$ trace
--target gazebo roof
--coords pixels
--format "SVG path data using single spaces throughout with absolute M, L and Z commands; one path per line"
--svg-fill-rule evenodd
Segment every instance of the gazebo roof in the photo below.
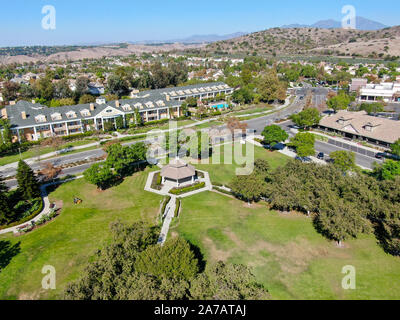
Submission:
M 188 178 L 195 176 L 196 172 L 196 170 L 193 166 L 189 165 L 183 161 L 178 158 L 176 158 L 170 162 L 170 164 L 163 167 L 161 171 L 161 175 L 162 177 L 174 180 L 180 180 Z

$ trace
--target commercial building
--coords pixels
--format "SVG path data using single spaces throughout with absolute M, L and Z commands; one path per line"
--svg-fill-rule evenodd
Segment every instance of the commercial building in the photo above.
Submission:
M 359 102 L 373 102 L 380 101 L 388 103 L 400 102 L 400 83 L 397 82 L 391 83 L 371 84 L 367 84 L 361 87 L 359 97 Z
M 330 131 L 349 138 L 361 140 L 388 147 L 399 139 L 400 139 L 400 121 L 398 121 L 370 116 L 365 111 L 355 112 L 350 112 L 342 110 L 337 113 L 326 116 L 319 122 L 319 128 L 326 131 Z
M 135 114 L 139 114 L 143 122 L 176 118 L 182 115 L 181 108 L 182 102 L 190 97 L 195 97 L 200 100 L 215 97 L 222 94 L 230 95 L 234 90 L 224 83 L 219 82 L 194 85 L 176 88 L 170 88 L 146 91 L 135 94 L 132 99 L 112 101 L 108 102 L 104 99 L 100 98 L 94 103 L 52 108 L 31 102 L 20 101 L 14 105 L 9 105 L 2 109 L 1 116 L 9 120 L 14 141 L 20 141 L 24 139 L 30 141 L 53 136 L 63 136 L 81 133 L 92 130 L 105 130 L 110 127 L 117 128 L 117 124 L 121 123 L 126 126 L 137 120 Z

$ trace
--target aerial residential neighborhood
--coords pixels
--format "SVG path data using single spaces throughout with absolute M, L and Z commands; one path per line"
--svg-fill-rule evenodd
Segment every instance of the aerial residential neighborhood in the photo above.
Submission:
M 266 306 L 252 301 L 303 300 L 400 300 L 400 27 L 397 22 L 400 4 L 390 0 L 385 10 L 374 1 L 357 1 L 344 7 L 336 1 L 323 3 L 311 0 L 301 5 L 254 0 L 226 11 L 227 1 L 208 2 L 209 7 L 180 1 L 169 5 L 157 1 L 160 13 L 141 2 L 98 1 L 96 7 L 80 2 L 81 13 L 74 12 L 75 0 L 62 4 L 55 1 L 43 7 L 37 0 L 23 6 L 17 1 L 3 5 L 8 13 L 0 24 L 5 33 L 0 36 L 0 300 L 40 300 L 129 301 L 149 318 L 179 318 L 223 316 L 256 319 L 255 312 Z M 21 33 L 10 27 L 14 15 L 21 17 Z M 123 26 L 117 23 L 104 27 L 104 17 L 125 21 Z M 220 21 L 206 8 L 224 12 L 226 17 Z M 201 18 L 189 20 L 189 12 L 197 12 Z M 173 20 L 165 24 L 165 14 Z M 32 18 L 42 12 L 38 21 Z

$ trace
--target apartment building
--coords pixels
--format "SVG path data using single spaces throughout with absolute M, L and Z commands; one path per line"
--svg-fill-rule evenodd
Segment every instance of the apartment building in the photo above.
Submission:
M 34 141 L 47 137 L 71 135 L 93 130 L 105 130 L 110 127 L 117 128 L 117 122 L 122 123 L 126 126 L 136 121 L 135 113 L 138 113 L 144 122 L 166 119 L 172 119 L 182 116 L 181 107 L 183 101 L 190 97 L 195 97 L 201 100 L 223 94 L 230 95 L 234 90 L 224 83 L 219 82 L 194 85 L 176 88 L 160 89 L 141 92 L 133 95 L 131 99 L 112 101 L 108 102 L 103 98 L 96 99 L 96 103 L 51 108 L 32 102 L 20 101 L 13 105 L 6 106 L 2 111 L 2 117 L 9 119 L 14 142 L 23 140 Z

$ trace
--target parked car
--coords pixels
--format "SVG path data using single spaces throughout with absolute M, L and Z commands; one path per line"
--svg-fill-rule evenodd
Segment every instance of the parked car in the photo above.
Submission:
M 324 160 L 325 156 L 325 154 L 323 152 L 319 152 L 321 153 L 318 153 L 317 158 L 321 160 Z
M 307 157 L 300 157 L 298 156 L 294 159 L 300 161 L 304 163 L 308 163 L 312 162 L 311 158 Z
M 387 159 L 396 160 L 400 160 L 400 157 L 396 155 L 389 153 L 378 153 L 374 156 L 378 159 Z

